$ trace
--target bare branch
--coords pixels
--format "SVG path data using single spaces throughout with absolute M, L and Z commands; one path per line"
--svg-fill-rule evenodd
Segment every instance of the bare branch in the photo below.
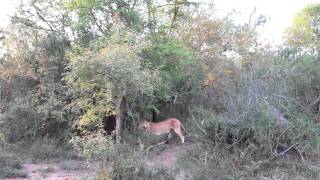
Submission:
M 51 31 L 56 31 L 54 29 L 50 24 L 40 13 L 41 11 L 37 6 L 33 5 L 33 6 L 36 11 L 37 16 L 44 22 L 47 24 Z
M 94 22 L 98 28 L 101 33 L 104 34 L 104 31 L 97 21 L 97 20 L 92 10 L 91 8 L 90 13 L 92 17 Z

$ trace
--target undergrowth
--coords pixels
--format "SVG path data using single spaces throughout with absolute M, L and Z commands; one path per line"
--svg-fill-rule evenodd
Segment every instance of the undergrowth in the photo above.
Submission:
M 237 122 L 231 122 L 227 120 L 225 116 L 218 116 L 209 112 L 202 111 L 200 115 L 190 121 L 200 126 L 193 126 L 192 131 L 201 135 L 198 139 L 198 143 L 185 154 L 181 161 L 181 166 L 185 169 L 191 169 L 192 179 L 241 179 L 256 178 L 285 179 L 320 179 L 320 167 L 316 162 L 319 156 L 320 148 L 319 144 L 320 134 L 320 125 L 309 118 L 305 116 L 297 116 L 287 119 L 288 123 L 278 125 L 264 104 L 255 108 L 252 114 Z
M 9 153 L 2 149 L 0 149 L 0 178 L 11 178 L 20 177 L 24 178 L 27 177 L 27 173 L 22 170 L 22 165 L 20 160 L 13 155 Z
M 142 179 L 174 179 L 171 171 L 166 169 L 151 170 L 147 168 L 145 162 L 147 158 L 145 148 L 139 144 L 136 145 L 123 143 L 121 144 L 117 144 L 113 141 L 111 137 L 107 137 L 100 133 L 95 134 L 84 137 L 74 137 L 71 142 L 79 154 L 90 162 L 99 162 L 97 168 L 95 169 L 97 178 L 100 179 L 107 179 L 105 180 L 114 179 L 135 180 Z

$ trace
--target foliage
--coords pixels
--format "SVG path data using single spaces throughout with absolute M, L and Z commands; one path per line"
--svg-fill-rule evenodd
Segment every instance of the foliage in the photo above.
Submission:
M 80 155 L 85 158 L 89 161 L 100 161 L 99 165 L 97 169 L 97 178 L 102 179 L 113 179 L 111 178 L 130 179 L 173 179 L 172 175 L 166 170 L 161 170 L 154 172 L 147 169 L 144 163 L 146 158 L 145 151 L 138 146 L 133 146 L 129 144 L 125 144 L 119 145 L 114 142 L 111 137 L 105 136 L 101 133 L 96 134 L 83 137 L 72 137 L 71 142 Z
M 80 154 L 80 155 L 85 157 L 91 160 L 99 160 L 106 161 L 110 159 L 113 154 L 114 156 L 114 145 L 113 141 L 111 137 L 105 137 L 103 134 L 99 133 L 97 134 L 89 135 L 82 138 L 77 136 L 74 136 L 70 141 L 71 143 L 74 147 Z
M 31 46 L 22 46 L 22 48 L 8 51 L 4 63 L 0 67 L 6 69 L 2 78 L 7 80 L 7 88 L 11 88 L 11 92 L 7 92 L 7 110 L 3 115 L 0 123 L 2 123 L 6 138 L 9 138 L 11 142 L 15 142 L 24 139 L 22 138 L 31 139 L 37 137 L 49 136 L 66 135 L 65 128 L 69 126 L 65 118 L 62 110 L 65 105 L 66 96 L 64 94 L 65 89 L 64 84 L 61 80 L 64 75 L 66 62 L 63 49 L 66 45 L 64 40 L 54 36 L 48 36 L 39 41 L 33 42 Z M 13 36 L 11 43 L 23 44 L 23 39 L 19 39 L 20 37 Z M 29 69 L 27 75 L 24 71 L 19 71 L 16 66 Z M 32 51 L 32 46 L 36 47 L 36 50 Z M 23 126 L 18 125 L 22 122 Z M 6 68 L 7 64 L 10 68 Z M 28 55 L 21 55 L 21 53 Z
M 4 169 L 0 169 L 0 177 L 7 178 L 25 178 L 27 177 L 27 173 L 23 171 L 14 169 L 6 168 L 2 168 Z
M 280 157 L 276 159 L 268 161 L 262 159 L 259 161 L 253 161 L 251 157 L 246 153 L 251 151 L 252 146 L 247 149 L 239 150 L 231 153 L 219 144 L 211 144 L 207 142 L 193 148 L 186 153 L 186 157 L 181 162 L 182 167 L 190 170 L 191 175 L 190 179 L 210 179 L 214 178 L 229 179 L 275 179 L 288 178 L 297 180 L 302 179 L 315 179 L 319 178 L 319 169 L 310 164 L 302 163 L 298 160 L 294 160 L 288 157 Z
M 15 178 L 19 177 L 23 178 L 27 177 L 27 174 L 25 172 L 21 170 L 22 166 L 20 161 L 12 155 L 11 155 L 5 151 L 2 151 L 1 149 L 0 162 L 0 178 Z
M 292 71 L 290 75 L 291 77 L 289 82 L 293 87 L 295 91 L 293 92 L 293 96 L 301 103 L 305 106 L 312 112 L 319 113 L 319 108 L 318 110 L 316 106 L 319 104 L 319 98 L 318 96 L 320 92 L 319 79 L 320 76 L 319 71 L 319 66 L 320 64 L 318 60 L 313 58 L 312 56 L 300 56 L 302 57 L 298 57 L 296 61 L 292 63 Z
M 31 160 L 35 162 L 39 161 L 42 161 L 54 159 L 74 158 L 78 157 L 78 156 L 71 147 L 70 145 L 53 138 L 45 138 L 41 139 L 37 139 L 33 141 L 30 145 L 27 145 L 25 150 L 27 150 L 27 155 L 33 159 Z
M 16 171 L 19 163 L 14 167 L 10 165 L 11 160 L 1 159 L 3 150 L 9 147 L 27 151 L 27 155 L 36 160 L 73 156 L 66 144 L 70 143 L 80 156 L 90 161 L 97 161 L 101 163 L 97 169 L 98 179 L 173 179 L 172 171 L 162 169 L 151 171 L 145 166 L 146 152 L 145 148 L 152 140 L 138 130 L 137 125 L 141 118 L 145 118 L 151 108 L 155 120 L 173 117 L 179 118 L 186 127 L 187 141 L 198 140 L 190 148 L 186 158 L 191 178 L 206 179 L 291 178 L 297 174 L 298 179 L 306 177 L 319 178 L 319 167 L 312 161 L 320 152 L 319 117 L 320 113 L 319 14 L 319 4 L 306 6 L 296 17 L 294 24 L 287 32 L 287 44 L 276 51 L 258 44 L 257 28 L 266 22 L 265 16 L 255 16 L 253 11 L 247 23 L 237 25 L 231 15 L 224 18 L 215 18 L 215 13 L 207 8 L 205 13 L 199 5 L 183 0 L 170 0 L 165 2 L 134 0 L 54 0 L 49 2 L 45 1 L 22 2 L 7 29 L 3 31 L 2 45 L 4 50 L 0 62 L 0 146 L 1 150 L 0 161 L 6 168 L 0 168 L 1 176 L 20 174 Z M 103 129 L 105 124 L 109 124 L 109 116 L 117 115 L 116 98 L 124 96 L 126 100 L 122 138 L 122 143 L 116 143 Z
M 136 31 L 140 31 L 143 27 L 143 21 L 142 16 L 139 11 L 134 9 L 137 3 L 144 3 L 137 0 L 131 0 L 127 1 L 119 0 L 113 1 L 93 0 L 95 1 L 87 0 L 65 0 L 62 4 L 63 9 L 65 9 L 70 18 L 69 22 L 74 33 L 75 31 L 78 43 L 84 46 L 88 45 L 95 37 L 93 36 L 100 36 L 111 35 L 114 30 L 114 27 L 119 26 L 124 28 L 128 28 Z
M 197 66 L 192 58 L 192 54 L 189 50 L 185 48 L 183 44 L 173 38 L 159 35 L 155 35 L 150 38 L 151 40 L 151 45 L 142 50 L 142 54 L 144 65 L 153 69 L 158 69 L 160 73 L 161 83 L 159 83 L 155 92 L 155 96 L 160 98 L 165 99 L 170 96 L 177 94 L 187 92 L 191 85 L 187 84 L 191 77 L 191 73 L 189 74 L 185 73 L 187 70 L 192 71 L 193 66 Z M 197 83 L 195 82 L 189 82 L 192 83 Z
M 290 46 L 302 48 L 302 49 L 307 48 L 307 50 L 315 52 L 319 52 L 319 47 L 320 41 L 319 43 L 320 33 L 319 25 L 320 23 L 320 4 L 311 4 L 306 6 L 295 16 L 295 18 L 292 27 L 288 28 L 287 33 L 287 41 Z
M 221 93 L 217 100 L 224 102 L 225 112 L 217 114 L 210 111 L 203 107 L 196 106 L 191 113 L 193 118 L 190 122 L 194 125 L 192 131 L 203 136 L 200 150 L 203 154 L 198 152 L 188 159 L 202 166 L 193 174 L 201 174 L 204 176 L 194 178 L 217 177 L 240 178 L 273 176 L 277 167 L 284 171 L 285 176 L 290 177 L 285 169 L 292 166 L 290 163 L 296 158 L 305 163 L 313 163 L 313 157 L 307 156 L 312 154 L 316 156 L 319 152 L 319 125 L 317 119 L 319 112 L 318 110 L 314 111 L 314 102 L 320 103 L 317 99 L 317 80 L 319 79 L 318 70 L 318 62 L 308 56 L 302 56 L 291 62 L 286 59 L 277 59 L 273 61 L 257 62 L 253 64 L 255 68 L 249 72 L 241 72 L 240 77 L 235 80 L 241 85 L 236 88 L 230 88 L 230 82 L 226 84 L 222 83 L 218 80 L 214 83 L 220 87 L 213 90 L 226 91 L 228 93 Z M 312 166 L 305 164 L 299 168 L 300 178 L 306 178 L 311 176 L 315 178 L 319 177 L 319 173 L 314 172 Z M 230 171 L 236 172 L 231 175 L 226 172 Z M 224 172 L 218 168 L 229 169 Z M 313 101 L 307 101 L 308 97 L 313 99 Z M 310 93 L 305 94 L 305 90 Z M 277 164 L 276 167 L 271 164 Z M 211 169 L 219 169 L 216 171 Z
M 140 51 L 136 47 L 128 43 L 111 43 L 97 49 L 88 49 L 80 54 L 71 54 L 70 71 L 65 79 L 72 88 L 73 93 L 81 97 L 74 103 L 84 112 L 79 121 L 80 128 L 91 129 L 100 125 L 106 115 L 111 115 L 115 114 L 114 97 L 124 95 L 148 94 L 152 93 L 155 85 L 158 81 L 157 76 L 157 71 L 145 68 L 141 65 L 141 58 L 136 54 Z

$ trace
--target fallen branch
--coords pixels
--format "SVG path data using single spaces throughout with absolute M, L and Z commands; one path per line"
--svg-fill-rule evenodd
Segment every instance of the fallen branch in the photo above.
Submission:
M 146 156 L 148 156 L 148 152 L 151 151 L 149 150 L 155 147 L 166 143 L 166 141 L 164 141 L 159 143 L 158 143 L 154 145 L 149 146 L 146 150 Z
M 292 148 L 296 146 L 298 144 L 294 144 L 292 145 L 282 152 L 275 155 L 273 156 L 276 157 L 282 156 Z
M 297 146 L 296 149 L 298 152 L 303 162 L 305 161 L 305 160 L 301 152 Z
M 201 131 L 205 136 L 206 134 L 206 133 L 204 129 L 200 127 L 200 126 L 195 119 L 195 118 L 192 113 L 190 109 L 190 105 L 188 108 L 188 109 L 193 120 L 193 121 L 196 125 Z
M 302 108 L 306 111 L 306 113 L 310 114 L 310 110 L 302 104 L 298 102 L 294 99 L 290 97 L 285 96 L 281 95 L 273 94 L 271 95 L 273 96 L 285 99 L 289 99 L 290 100 Z
M 279 153 L 275 154 L 269 158 L 266 159 L 261 161 L 256 162 L 252 167 L 254 168 L 252 169 L 257 169 L 262 165 L 278 157 L 282 156 L 286 153 L 295 146 L 298 151 L 303 161 L 304 161 L 304 159 L 301 153 L 297 148 L 297 144 L 293 144 L 283 151 Z

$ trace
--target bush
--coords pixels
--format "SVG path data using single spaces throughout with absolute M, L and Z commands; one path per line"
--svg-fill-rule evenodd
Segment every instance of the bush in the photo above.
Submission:
M 14 156 L 7 153 L 8 152 L 2 151 L 1 150 L 0 159 L 0 178 L 9 178 L 20 177 L 24 178 L 27 177 L 27 173 L 21 170 L 22 166 L 21 162 Z
M 38 114 L 30 105 L 25 102 L 19 102 L 15 103 L 13 102 L 9 104 L 10 108 L 0 117 L 1 131 L 8 142 L 16 142 L 21 140 L 25 138 L 29 139 L 35 135 L 36 134 L 38 134 L 40 124 L 39 123 L 39 118 Z
M 4 169 L 0 169 L 0 178 L 17 178 L 22 177 L 20 178 L 25 178 L 29 175 L 25 172 L 17 169 L 9 168 L 2 168 Z
M 4 167 L 6 166 L 11 168 L 20 169 L 22 168 L 21 162 L 16 158 L 12 155 L 7 154 L 5 151 L 2 151 L 0 157 L 0 167 Z
M 319 61 L 304 55 L 290 62 L 285 59 L 276 59 L 269 61 L 254 62 L 252 69 L 246 70 L 240 69 L 233 76 L 220 76 L 223 78 L 216 81 L 210 89 L 214 94 L 211 100 L 213 104 L 209 101 L 205 101 L 202 106 L 194 105 L 191 111 L 192 119 L 188 119 L 188 123 L 192 125 L 189 129 L 191 133 L 200 135 L 201 142 L 199 149 L 195 148 L 196 153 L 191 152 L 187 155 L 188 165 L 196 163 L 200 168 L 194 173 L 201 176 L 194 176 L 195 179 L 215 178 L 238 179 L 245 179 L 251 177 L 274 177 L 278 167 L 283 176 L 294 178 L 298 174 L 301 179 L 310 176 L 318 179 L 319 173 L 314 170 L 312 159 L 320 154 L 320 125 L 316 120 L 319 114 L 318 106 L 320 102 L 318 98 L 319 92 L 320 76 Z M 212 111 L 216 106 L 219 101 L 223 111 Z M 290 170 L 296 167 L 299 174 Z M 298 166 L 292 164 L 306 162 Z M 233 174 L 227 173 L 232 170 Z
M 280 157 L 276 159 L 266 161 L 265 159 L 254 160 L 245 153 L 250 152 L 250 147 L 243 149 L 239 149 L 235 152 L 231 152 L 226 148 L 221 146 L 221 144 L 212 144 L 207 142 L 189 149 L 188 151 L 179 162 L 183 169 L 188 169 L 191 176 L 189 179 L 195 179 L 193 180 L 204 179 L 273 179 L 293 179 L 297 180 L 302 179 L 318 179 L 320 176 L 318 167 L 316 167 L 309 162 L 301 163 L 301 161 L 290 158 L 282 158 Z
M 101 133 L 96 133 L 98 134 L 91 134 L 83 137 L 75 136 L 70 140 L 70 142 L 73 146 L 76 151 L 82 156 L 89 160 L 95 160 L 106 161 L 111 159 L 114 155 L 115 148 L 114 143 L 114 142 L 112 138 L 113 137 L 105 136 Z
M 99 179 L 126 179 L 130 180 L 141 179 L 173 179 L 171 174 L 167 170 L 163 170 L 154 172 L 147 169 L 145 165 L 146 156 L 143 147 L 130 144 L 115 144 L 111 137 L 105 136 L 101 133 L 97 133 L 97 134 L 85 136 L 86 137 L 73 137 L 71 142 L 77 151 L 85 158 L 90 161 L 100 162 L 97 170 L 96 171 Z
M 65 170 L 71 171 L 82 170 L 83 168 L 82 164 L 78 163 L 80 162 L 70 160 L 68 161 L 64 161 L 60 163 L 60 167 Z
M 67 144 L 62 143 L 55 139 L 45 138 L 41 139 L 38 139 L 31 143 L 30 147 L 27 148 L 27 152 L 31 157 L 33 161 L 42 160 L 48 160 L 56 158 L 76 158 L 77 156 L 74 152 L 72 148 Z
M 46 136 L 53 138 L 58 138 L 62 139 L 67 137 L 66 131 L 68 128 L 67 122 L 60 117 L 62 113 L 57 110 L 51 110 L 50 105 L 46 104 L 42 106 L 34 107 L 32 100 L 33 97 L 27 96 L 22 98 L 18 97 L 13 101 L 8 104 L 8 110 L 0 116 L 0 131 L 4 136 L 6 141 L 10 143 L 16 143 L 20 141 L 27 141 L 34 140 L 38 138 L 42 138 Z

